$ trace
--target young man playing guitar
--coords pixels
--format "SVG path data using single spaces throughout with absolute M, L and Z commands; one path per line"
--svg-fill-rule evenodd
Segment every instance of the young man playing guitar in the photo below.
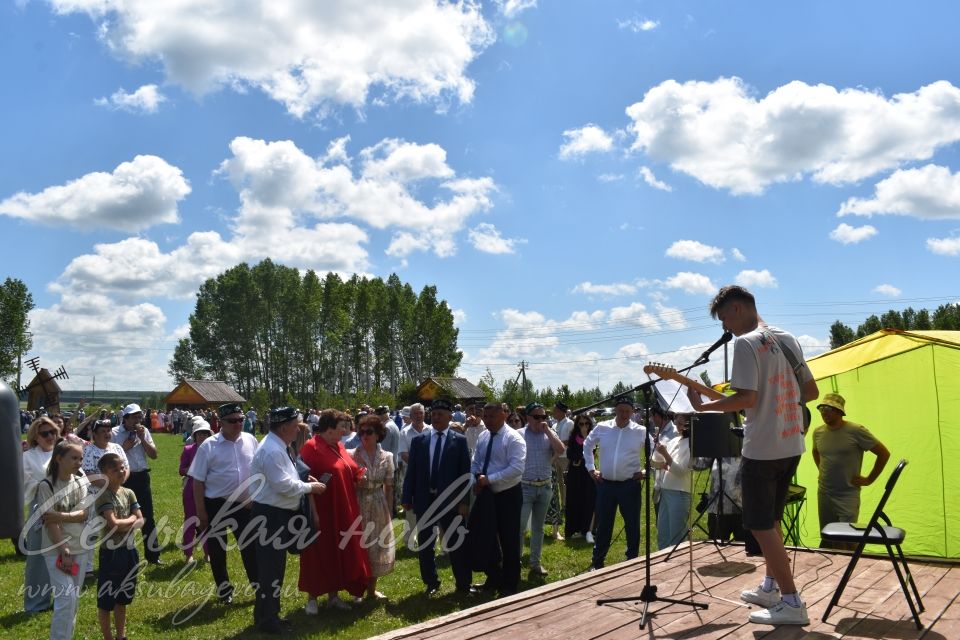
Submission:
M 789 333 L 763 323 L 757 311 L 754 296 L 743 287 L 731 285 L 721 288 L 709 307 L 711 316 L 720 320 L 724 329 L 736 336 L 730 385 L 735 392 L 727 397 L 709 388 L 688 389 L 688 396 L 694 409 L 700 411 L 745 411 L 742 469 L 743 523 L 745 528 L 750 529 L 759 544 L 766 562 L 766 575 L 761 585 L 740 595 L 744 601 L 765 607 L 750 614 L 750 622 L 770 624 L 809 624 L 809 618 L 795 586 L 779 525 L 789 485 L 804 449 L 804 419 L 801 404 L 818 398 L 819 391 L 796 339 Z M 782 349 L 790 349 L 799 366 L 796 373 Z M 704 402 L 699 394 L 704 391 L 711 400 Z

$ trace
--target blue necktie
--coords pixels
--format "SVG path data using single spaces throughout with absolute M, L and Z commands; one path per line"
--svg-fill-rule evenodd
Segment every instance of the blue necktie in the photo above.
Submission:
M 431 467 L 430 478 L 430 487 L 433 492 L 437 491 L 438 487 L 439 464 L 440 462 L 443 433 L 444 432 L 437 432 L 437 440 Z

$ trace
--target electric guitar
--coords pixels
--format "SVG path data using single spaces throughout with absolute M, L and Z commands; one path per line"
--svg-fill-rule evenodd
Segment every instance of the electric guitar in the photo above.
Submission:
M 677 372 L 675 368 L 671 366 L 657 363 L 652 363 L 643 367 L 643 372 L 649 375 L 654 374 L 664 379 L 671 379 L 706 396 L 711 399 L 720 399 L 726 397 L 719 392 Z M 803 402 L 799 403 L 802 416 L 804 434 L 810 426 L 812 417 L 810 411 Z

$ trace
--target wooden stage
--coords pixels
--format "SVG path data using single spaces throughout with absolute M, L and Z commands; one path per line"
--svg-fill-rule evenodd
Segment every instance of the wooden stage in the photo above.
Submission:
M 642 558 L 580 575 L 376 637 L 382 640 L 416 639 L 427 640 L 507 639 L 512 640 L 616 640 L 637 638 L 758 639 L 823 640 L 833 638 L 848 638 L 956 640 L 960 636 L 960 565 L 914 562 L 910 565 L 926 610 L 920 614 L 925 630 L 917 631 L 889 560 L 863 557 L 827 624 L 820 619 L 849 561 L 849 555 L 800 549 L 790 552 L 797 584 L 809 610 L 810 624 L 803 627 L 758 625 L 747 622 L 751 607 L 738 599 L 740 591 L 757 585 L 763 576 L 762 558 L 746 556 L 742 545 L 726 546 L 719 551 L 711 542 L 695 542 L 689 547 L 683 544 L 667 563 L 666 552 L 658 552 L 651 558 L 651 582 L 657 586 L 659 596 L 677 599 L 694 599 L 710 606 L 705 610 L 659 602 L 649 605 L 652 616 L 645 629 L 638 629 L 642 603 L 627 602 L 597 606 L 596 599 L 639 595 L 644 582 L 645 564 Z M 689 571 L 691 556 L 695 572 Z

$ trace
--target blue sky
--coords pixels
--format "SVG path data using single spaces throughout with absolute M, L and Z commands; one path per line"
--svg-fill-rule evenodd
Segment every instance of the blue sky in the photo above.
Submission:
M 456 311 L 465 358 L 460 373 L 475 381 L 488 366 L 499 380 L 513 377 L 522 358 L 535 385 L 610 386 L 618 380 L 638 384 L 647 360 L 686 365 L 721 333 L 705 309 L 714 290 L 736 281 L 755 291 L 764 318 L 799 335 L 810 356 L 823 350 L 834 319 L 852 324 L 889 308 L 930 308 L 959 299 L 954 282 L 960 253 L 960 106 L 954 2 L 925 3 L 922 11 L 894 2 L 538 2 L 530 0 L 451 4 L 427 0 L 307 1 L 122 3 L 114 0 L 33 0 L 0 6 L 0 136 L 0 230 L 5 243 L 0 274 L 24 279 L 34 295 L 35 355 L 72 373 L 67 388 L 112 387 L 167 390 L 166 364 L 185 327 L 199 283 L 241 261 L 268 257 L 293 267 L 386 276 L 395 271 L 416 289 L 431 283 Z M 722 379 L 722 357 L 708 371 Z

